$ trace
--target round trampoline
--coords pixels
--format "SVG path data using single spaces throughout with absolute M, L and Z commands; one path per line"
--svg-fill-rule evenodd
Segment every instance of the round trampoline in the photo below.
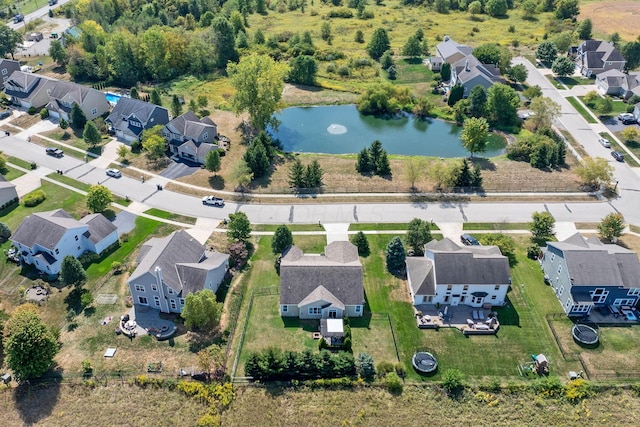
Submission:
M 427 352 L 416 352 L 413 356 L 412 360 L 412 364 L 416 371 L 423 373 L 430 373 L 434 372 L 437 368 L 438 364 L 436 358 L 431 353 Z
M 593 328 L 587 325 L 583 324 L 575 324 L 572 329 L 572 334 L 574 339 L 579 343 L 586 345 L 593 345 L 598 343 L 599 339 L 598 332 Z

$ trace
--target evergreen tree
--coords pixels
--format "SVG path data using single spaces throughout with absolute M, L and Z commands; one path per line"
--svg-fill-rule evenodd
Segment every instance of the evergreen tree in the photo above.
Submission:
M 84 129 L 87 121 L 85 114 L 77 103 L 74 103 L 71 110 L 69 115 L 72 125 L 76 129 Z
M 150 94 L 150 102 L 153 104 L 160 106 L 162 105 L 162 102 L 160 94 L 158 90 L 159 89 L 153 88 Z
M 373 171 L 373 167 L 368 148 L 363 148 L 358 154 L 357 156 L 356 169 L 358 173 L 364 174 L 369 173 Z
M 358 252 L 359 256 L 366 257 L 370 254 L 370 249 L 368 241 L 365 234 L 361 230 L 352 237 L 351 242 L 353 244 L 358 248 Z
M 382 55 L 386 51 L 390 49 L 390 45 L 389 38 L 387 32 L 384 28 L 377 28 L 374 32 L 370 41 L 367 47 L 367 50 L 369 54 L 373 59 L 378 60 Z
M 139 93 L 136 87 L 134 86 L 135 87 L 131 87 L 130 92 L 130 97 L 133 99 L 140 99 L 139 94 Z
M 396 236 L 391 240 L 387 246 L 385 253 L 386 257 L 386 262 L 388 271 L 394 274 L 402 272 L 404 270 L 405 266 L 406 253 L 400 237 Z
M 310 164 L 306 166 L 305 173 L 305 183 L 306 187 L 310 188 L 314 188 L 322 186 L 322 180 L 324 172 L 319 163 L 315 158 Z
M 456 184 L 457 187 L 467 187 L 471 185 L 473 178 L 471 170 L 468 163 L 467 159 L 462 159 L 461 165 L 457 179 Z
M 270 168 L 270 163 L 265 146 L 258 141 L 254 140 L 245 154 L 243 158 L 251 170 L 254 178 L 259 178 L 267 174 Z
M 373 165 L 373 169 L 377 174 L 377 168 L 381 157 L 384 150 L 382 144 L 379 140 L 375 140 L 369 147 L 369 155 L 371 163 Z
M 88 121 L 85 125 L 83 132 L 83 138 L 84 142 L 92 146 L 94 146 L 101 141 L 101 135 L 99 131 L 93 121 Z
M 445 62 L 446 63 L 443 63 L 440 71 L 441 79 L 444 82 L 448 82 L 451 78 L 451 66 L 450 64 Z
M 482 187 L 482 182 L 481 169 L 479 165 L 474 165 L 473 171 L 472 178 L 471 186 L 476 187 Z
M 291 187 L 298 188 L 304 188 L 305 180 L 304 182 L 305 176 L 305 171 L 304 167 L 301 162 L 297 157 L 293 162 L 289 168 L 288 175 L 288 182 Z
M 420 44 L 420 40 L 414 36 L 410 36 L 407 41 L 403 47 L 402 54 L 405 56 L 413 57 L 417 57 L 421 55 L 422 49 Z
M 380 176 L 391 176 L 391 169 L 387 153 L 384 149 L 375 166 L 375 173 Z
M 235 43 L 235 35 L 236 33 L 233 27 L 223 15 L 218 15 L 213 21 L 211 25 L 212 43 L 215 48 L 214 55 L 214 62 L 216 67 L 223 68 L 226 66 L 229 61 L 236 62 L 239 58 Z
M 78 259 L 70 255 L 66 255 L 61 263 L 60 274 L 60 281 L 65 285 L 72 285 L 77 288 L 83 287 L 87 280 L 87 275 L 82 265 Z
M 292 233 L 286 225 L 279 225 L 274 234 L 271 245 L 273 253 L 276 254 L 282 253 L 286 249 L 293 244 L 293 240 Z
M 173 117 L 175 118 L 181 115 L 182 113 L 182 104 L 178 95 L 174 94 L 172 98 L 171 110 L 172 112 Z
M 487 93 L 484 87 L 480 85 L 476 85 L 472 89 L 468 98 L 469 102 L 469 112 L 470 116 L 478 118 L 483 116 L 485 112 L 486 105 L 487 99 Z
M 448 100 L 447 102 L 449 106 L 453 106 L 454 105 L 463 98 L 464 94 L 464 88 L 463 86 L 459 84 L 455 84 L 450 90 Z

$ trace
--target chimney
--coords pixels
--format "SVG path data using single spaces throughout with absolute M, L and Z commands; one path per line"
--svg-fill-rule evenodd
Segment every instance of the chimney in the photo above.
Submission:
M 465 71 L 469 72 L 470 71 L 469 66 L 469 59 L 467 58 L 465 62 Z
M 444 41 L 446 42 L 450 40 L 449 36 L 447 35 L 444 36 Z

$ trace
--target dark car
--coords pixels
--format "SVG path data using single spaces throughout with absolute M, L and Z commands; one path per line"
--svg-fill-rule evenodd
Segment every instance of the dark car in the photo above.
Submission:
M 24 19 L 24 15 L 22 14 L 18 14 L 13 17 L 13 21 L 14 25 L 16 23 L 22 22 Z
M 624 155 L 621 153 L 617 151 L 612 151 L 611 154 L 614 159 L 620 162 L 623 162 L 624 160 Z
M 11 111 L 4 111 L 0 112 L 0 120 L 10 117 L 12 115 Z
M 480 245 L 480 244 L 476 238 L 466 233 L 461 235 L 461 241 L 464 245 L 471 246 L 476 245 Z
M 60 149 L 52 147 L 47 147 L 46 149 L 46 153 L 49 155 L 56 157 L 62 157 L 63 155 L 63 151 Z

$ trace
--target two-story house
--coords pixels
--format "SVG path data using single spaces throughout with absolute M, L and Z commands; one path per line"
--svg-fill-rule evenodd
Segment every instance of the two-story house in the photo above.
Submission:
M 0 89 L 4 89 L 6 83 L 9 79 L 12 74 L 16 71 L 20 71 L 20 65 L 18 61 L 6 59 L 0 59 L 0 79 L 1 77 L 0 85 Z
M 162 131 L 163 135 L 169 144 L 170 152 L 182 158 L 202 164 L 205 163 L 206 156 L 211 150 L 218 149 L 215 139 L 217 135 L 217 126 L 208 116 L 201 119 L 192 111 L 187 112 L 175 118 L 165 125 Z
M 92 120 L 108 112 L 110 107 L 103 92 L 97 90 L 86 86 L 71 82 L 63 81 L 57 81 L 49 91 L 49 96 L 50 100 L 46 107 L 51 117 L 58 118 L 63 118 L 68 121 L 71 121 L 70 114 L 73 104 L 78 104 L 87 119 Z
M 578 46 L 571 49 L 571 54 L 575 56 L 576 67 L 584 77 L 589 77 L 594 76 L 608 70 L 614 70 L 623 71 L 626 63 L 625 59 L 615 46 L 610 42 L 598 40 L 585 40 Z
M 596 237 L 586 238 L 577 233 L 561 242 L 547 242 L 541 262 L 546 281 L 551 285 L 567 316 L 587 316 L 595 306 L 635 306 L 640 296 L 640 262 L 636 253 L 615 244 L 603 244 Z
M 280 315 L 284 317 L 297 317 L 301 319 L 312 319 L 343 318 L 346 314 L 350 317 L 362 317 L 364 308 L 363 267 L 359 260 L 357 249 L 354 245 L 347 241 L 334 241 L 325 247 L 324 254 L 306 254 L 298 247 L 292 246 L 287 250 L 281 260 L 280 269 Z
M 40 271 L 50 276 L 59 274 L 62 261 L 66 255 L 77 257 L 86 252 L 100 253 L 118 240 L 117 229 L 108 219 L 101 214 L 95 214 L 84 216 L 81 220 L 77 220 L 61 208 L 53 211 L 34 213 L 25 218 L 10 238 L 20 257 L 24 263 L 33 265 Z
M 473 307 L 483 307 L 487 304 L 494 306 L 502 306 L 506 300 L 506 295 L 511 282 L 508 258 L 501 254 L 500 249 L 496 246 L 460 246 L 447 237 L 439 241 L 433 240 L 425 245 L 425 255 L 421 257 L 407 257 L 406 261 L 409 292 L 415 306 L 426 304 L 445 304 L 455 306 L 463 304 Z
M 169 113 L 166 108 L 150 103 L 135 99 L 122 97 L 118 102 L 109 116 L 105 120 L 117 137 L 129 142 L 139 140 L 143 131 L 158 125 L 163 126 L 169 122 Z
M 38 109 L 44 106 L 50 101 L 49 92 L 55 84 L 57 80 L 43 76 L 21 71 L 14 71 L 5 83 L 4 92 L 12 103 L 27 109 L 33 107 Z
M 601 94 L 615 96 L 622 98 L 623 100 L 627 100 L 634 95 L 640 96 L 640 73 L 625 73 L 615 69 L 611 69 L 597 74 L 595 80 L 596 87 Z
M 216 292 L 220 284 L 223 280 L 229 267 L 229 255 L 206 250 L 204 246 L 184 230 L 174 232 L 163 238 L 152 238 L 143 244 L 137 258 L 138 265 L 129 278 L 128 283 L 134 304 L 148 306 L 166 313 L 181 313 L 185 303 L 185 299 L 188 294 L 207 289 Z

